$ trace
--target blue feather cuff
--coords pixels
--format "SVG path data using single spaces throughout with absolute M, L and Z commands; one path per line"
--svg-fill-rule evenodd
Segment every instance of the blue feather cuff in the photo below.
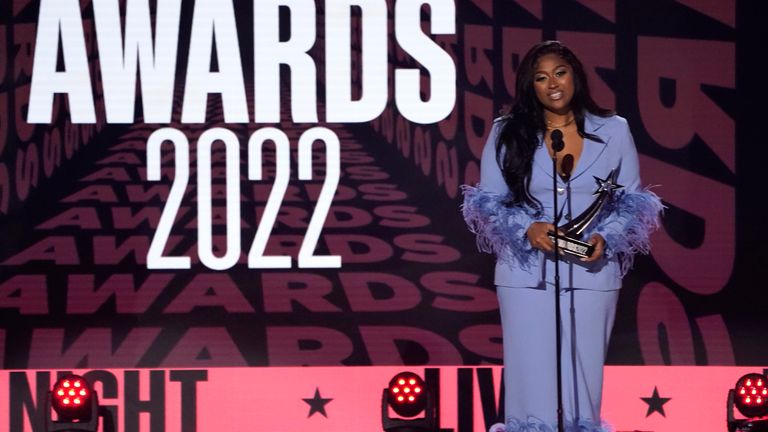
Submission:
M 535 262 L 537 254 L 527 240 L 526 233 L 529 226 L 539 215 L 535 210 L 524 206 L 507 206 L 508 197 L 482 190 L 479 186 L 475 187 L 465 185 L 461 187 L 464 197 L 464 201 L 461 208 L 464 219 L 472 233 L 476 234 L 476 242 L 478 250 L 489 253 L 494 253 L 500 262 L 515 262 L 522 268 L 526 268 Z
M 659 197 L 648 189 L 631 192 L 623 192 L 618 194 L 603 208 L 601 217 L 602 221 L 588 236 L 594 233 L 599 233 L 604 237 L 606 244 L 605 256 L 609 259 L 615 256 L 619 261 L 622 278 L 631 268 L 635 253 L 649 254 L 650 248 L 650 236 L 660 225 L 660 216 L 664 207 Z

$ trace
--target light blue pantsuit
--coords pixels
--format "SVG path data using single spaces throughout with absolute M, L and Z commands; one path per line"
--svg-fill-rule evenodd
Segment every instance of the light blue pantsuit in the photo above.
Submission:
M 548 285 L 537 288 L 497 287 L 503 330 L 504 382 L 506 394 L 504 407 L 508 425 L 521 421 L 533 424 L 554 425 L 556 421 L 556 366 L 554 286 Z M 564 418 L 571 422 L 593 425 L 600 424 L 600 410 L 604 360 L 614 319 L 615 307 L 619 291 L 568 290 L 561 293 L 563 406 Z
M 558 176 L 558 207 L 566 205 L 566 214 L 576 217 L 593 202 L 598 179 L 605 179 L 613 168 L 619 170 L 618 183 L 624 187 L 612 197 L 585 234 L 585 239 L 596 232 L 606 240 L 603 257 L 587 264 L 566 255 L 560 264 L 562 320 L 564 416 L 567 430 L 603 431 L 600 415 L 603 364 L 614 318 L 616 301 L 623 276 L 629 269 L 635 252 L 648 253 L 650 233 L 658 227 L 662 203 L 655 194 L 641 187 L 637 152 L 626 120 L 618 116 L 600 117 L 585 112 L 584 131 L 601 139 L 584 138 L 583 152 L 567 185 Z M 463 216 L 471 231 L 475 233 L 479 250 L 496 254 L 495 282 L 500 306 L 504 348 L 506 428 L 508 432 L 556 430 L 556 393 L 554 295 L 553 291 L 554 267 L 552 255 L 532 248 L 525 234 L 534 221 L 554 222 L 554 210 L 552 163 L 540 134 L 540 146 L 534 152 L 529 193 L 541 203 L 540 209 L 521 204 L 509 205 L 511 195 L 496 157 L 496 142 L 505 122 L 504 118 L 495 122 L 482 154 L 480 183 L 476 187 L 464 185 Z

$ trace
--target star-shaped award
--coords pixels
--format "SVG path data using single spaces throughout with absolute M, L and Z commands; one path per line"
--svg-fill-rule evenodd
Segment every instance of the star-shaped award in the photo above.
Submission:
M 666 418 L 664 410 L 663 405 L 668 402 L 672 398 L 664 398 L 660 397 L 657 387 L 654 387 L 654 390 L 652 396 L 647 398 L 641 398 L 648 406 L 646 417 L 650 416 L 652 413 L 657 412 Z
M 615 190 L 625 187 L 617 183 L 618 169 L 612 169 L 604 180 L 596 176 L 593 176 L 597 184 L 597 191 L 593 192 L 593 196 L 595 196 L 605 192 L 609 194 L 613 193 Z
M 319 388 L 316 387 L 316 390 L 313 398 L 305 398 L 302 400 L 310 406 L 310 410 L 308 416 L 309 417 L 316 413 L 321 413 L 324 417 L 328 417 L 325 410 L 325 405 L 334 399 L 328 398 L 322 398 L 319 392 Z

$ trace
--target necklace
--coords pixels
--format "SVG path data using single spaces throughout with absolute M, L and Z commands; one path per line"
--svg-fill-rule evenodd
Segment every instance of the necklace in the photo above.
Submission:
M 548 120 L 546 121 L 547 125 L 547 129 L 556 129 L 560 128 L 565 127 L 573 123 L 576 117 L 572 117 L 564 123 L 560 125 L 556 125 L 552 124 L 553 123 Z

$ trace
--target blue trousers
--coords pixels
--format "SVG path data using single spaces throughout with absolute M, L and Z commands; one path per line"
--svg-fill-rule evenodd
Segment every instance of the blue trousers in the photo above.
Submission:
M 508 432 L 557 430 L 555 299 L 552 285 L 545 288 L 527 288 L 497 287 L 503 333 L 503 345 L 506 428 Z M 603 431 L 600 416 L 604 363 L 615 314 L 619 290 L 604 291 L 581 289 L 561 290 L 560 300 L 562 349 L 562 381 L 564 422 L 567 430 Z

